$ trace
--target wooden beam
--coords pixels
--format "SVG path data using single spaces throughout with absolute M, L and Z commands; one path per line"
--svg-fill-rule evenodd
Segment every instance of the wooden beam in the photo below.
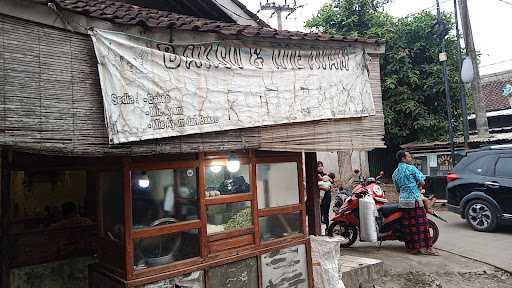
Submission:
M 0 242 L 2 254 L 0 258 L 0 287 L 6 288 L 10 288 L 9 253 L 6 251 L 11 251 L 9 244 L 9 237 L 8 239 L 10 219 L 11 179 L 11 172 L 12 152 L 7 150 L 1 150 L 1 190 L 0 188 L 1 195 L 1 242 Z
M 317 170 L 317 157 L 315 152 L 306 152 L 305 155 L 306 188 L 307 199 L 306 203 L 308 219 L 308 230 L 310 235 L 321 235 L 320 210 L 320 195 L 318 187 Z
M 301 204 L 294 204 L 292 205 L 282 206 L 270 208 L 260 209 L 258 212 L 260 217 L 265 217 L 274 215 L 289 214 L 301 212 L 303 208 Z
M 133 249 L 132 232 L 133 221 L 132 214 L 132 199 L 131 182 L 129 162 L 128 159 L 123 159 L 122 163 L 122 167 L 123 175 L 122 173 L 123 187 L 123 196 L 124 234 L 123 240 L 125 255 L 125 267 L 124 267 L 127 277 L 127 281 L 133 278 L 134 269 L 133 266 L 134 259 L 133 258 L 134 253 Z

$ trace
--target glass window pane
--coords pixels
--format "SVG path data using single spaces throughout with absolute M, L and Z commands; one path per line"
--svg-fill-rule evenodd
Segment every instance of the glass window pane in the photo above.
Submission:
M 208 281 L 209 287 L 238 288 L 258 288 L 258 272 L 257 268 L 258 266 L 256 258 L 251 258 L 244 260 L 226 264 L 208 270 Z
M 491 172 L 490 170 L 493 165 L 492 165 L 496 158 L 492 156 L 488 156 L 486 157 L 482 157 L 476 160 L 472 163 L 467 166 L 466 170 L 472 174 L 476 175 L 489 176 L 490 176 Z
M 308 280 L 307 263 L 306 250 L 304 245 L 297 246 L 270 252 L 261 256 L 262 278 L 263 283 L 262 287 L 274 287 L 275 283 L 279 283 L 279 287 L 285 287 L 304 288 L 308 287 Z
M 244 228 L 253 226 L 252 219 L 251 201 L 246 201 L 244 202 L 231 203 L 216 205 L 209 205 L 207 208 L 207 232 L 208 234 Z
M 297 204 L 299 203 L 299 193 L 297 169 L 297 163 L 293 162 L 288 163 L 257 164 L 257 173 L 258 209 Z
M 197 271 L 188 274 L 179 276 L 169 279 L 164 280 L 149 284 L 146 284 L 141 286 L 137 286 L 137 288 L 204 288 L 204 271 Z
M 262 241 L 266 241 L 273 240 L 279 238 L 290 236 L 301 232 L 301 220 L 300 213 L 292 213 L 294 214 L 275 215 L 264 217 L 259 217 L 260 232 L 260 236 Z
M 101 199 L 102 205 L 99 209 L 102 209 L 102 227 L 100 232 L 102 236 L 111 240 L 117 241 L 121 241 L 124 233 L 123 224 L 123 204 L 122 181 L 122 176 L 121 172 L 100 172 L 98 175 L 98 181 L 97 185 Z
M 170 224 L 183 221 L 198 219 L 197 180 L 196 169 L 190 168 L 172 169 L 145 171 L 132 171 L 131 175 L 133 199 L 133 223 L 134 229 L 138 229 L 165 224 Z
M 239 170 L 236 172 L 229 172 L 226 166 L 210 166 L 206 168 L 205 178 L 207 198 L 212 197 L 223 195 L 227 195 L 243 193 L 247 193 L 251 191 L 249 181 L 249 165 L 241 165 Z
M 134 264 L 136 270 L 168 264 L 174 262 L 192 258 L 199 257 L 199 249 L 200 243 L 199 238 L 198 229 L 194 229 L 189 231 L 167 234 L 154 237 L 139 239 L 133 241 L 134 249 Z
M 512 158 L 500 158 L 497 163 L 496 165 L 495 176 L 497 177 L 508 178 L 512 178 Z

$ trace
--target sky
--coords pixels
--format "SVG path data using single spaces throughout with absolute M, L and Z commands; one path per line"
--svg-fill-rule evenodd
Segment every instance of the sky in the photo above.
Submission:
M 512 0 L 468 0 L 468 4 L 476 49 L 481 52 L 480 74 L 483 75 L 508 70 L 512 70 L 512 35 L 506 33 L 511 25 L 510 19 L 512 15 Z M 308 31 L 303 25 L 305 21 L 315 15 L 320 8 L 325 4 L 330 2 L 330 0 L 297 0 L 297 5 L 304 5 L 304 7 L 288 17 L 288 19 L 283 18 L 283 29 L 303 31 Z M 435 0 L 395 0 L 386 6 L 385 10 L 393 16 L 400 17 L 426 9 L 435 12 Z M 258 13 L 259 16 L 273 27 L 277 27 L 276 17 L 270 18 L 271 11 L 263 11 Z M 260 0 L 241 0 L 252 12 L 257 12 L 260 4 Z M 449 0 L 440 0 L 442 10 L 451 13 L 453 12 L 453 1 Z M 270 0 L 269 2 L 283 3 L 285 0 Z

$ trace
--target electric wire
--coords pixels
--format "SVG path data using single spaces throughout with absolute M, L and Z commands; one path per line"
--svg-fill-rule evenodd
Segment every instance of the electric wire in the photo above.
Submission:
M 428 7 L 420 10 L 416 12 L 412 12 L 408 14 L 407 14 L 403 17 L 409 17 L 417 15 L 429 10 L 436 9 L 437 5 L 436 3 L 435 5 L 431 6 Z M 442 0 L 444 1 L 440 1 L 440 5 L 446 3 L 452 0 Z
M 512 6 L 512 2 L 510 2 L 506 0 L 496 0 L 498 1 L 508 5 Z
M 493 66 L 505 63 L 512 62 L 512 57 L 511 59 L 507 59 L 496 62 L 483 65 L 480 65 L 480 67 L 486 67 Z

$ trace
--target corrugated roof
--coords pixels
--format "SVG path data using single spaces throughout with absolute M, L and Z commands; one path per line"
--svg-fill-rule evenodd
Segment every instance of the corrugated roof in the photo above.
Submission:
M 491 134 L 487 137 L 483 137 L 478 135 L 470 135 L 468 143 L 471 144 L 490 144 L 497 143 L 508 142 L 512 141 L 512 132 L 505 133 L 495 133 Z M 444 147 L 450 144 L 448 141 L 434 141 L 436 142 L 423 143 L 415 142 L 401 145 L 402 148 L 407 149 L 412 149 L 431 148 Z M 454 143 L 457 145 L 461 145 L 465 143 L 463 137 L 459 137 L 454 139 Z
M 166 11 L 161 11 L 137 6 L 117 1 L 103 0 L 53 0 L 48 2 L 54 3 L 59 8 L 76 13 L 120 24 L 167 28 L 179 30 L 217 33 L 232 36 L 302 40 L 336 41 L 349 42 L 358 42 L 374 44 L 382 44 L 386 42 L 381 39 L 373 39 L 333 35 L 321 33 L 308 33 L 295 31 L 279 30 L 261 26 L 241 25 L 233 23 L 228 23 L 178 14 Z

